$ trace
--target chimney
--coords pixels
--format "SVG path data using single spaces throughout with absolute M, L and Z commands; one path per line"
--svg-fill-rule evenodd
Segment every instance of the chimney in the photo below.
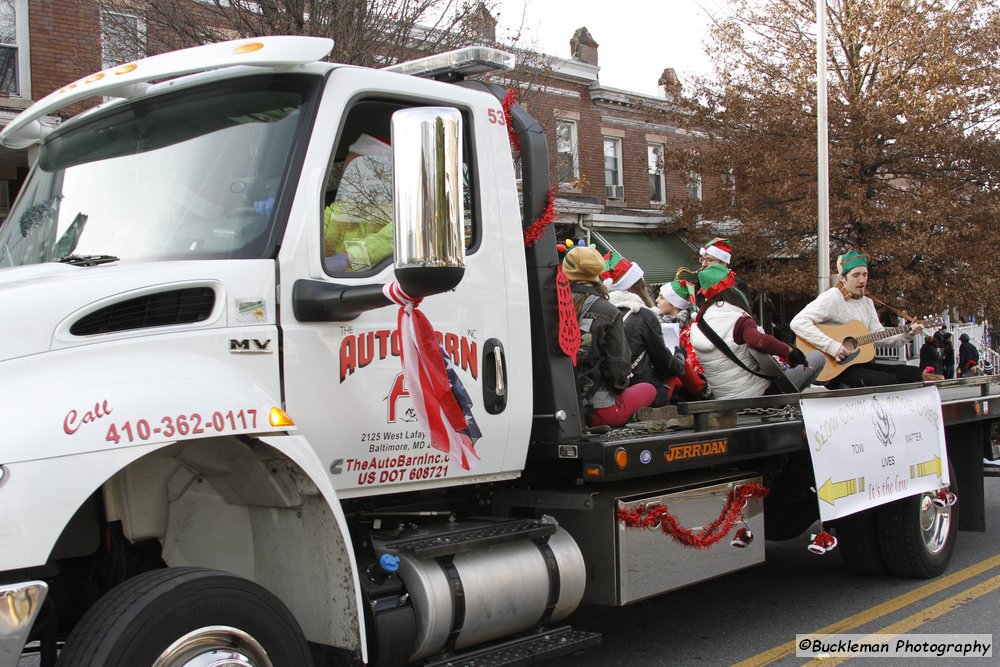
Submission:
M 667 68 L 663 70 L 658 82 L 664 97 L 675 97 L 680 95 L 682 89 L 682 85 L 680 80 L 673 68 Z
M 590 34 L 586 27 L 580 27 L 574 34 L 570 42 L 572 59 L 596 66 L 598 65 L 598 45 L 594 39 Z
M 496 28 L 497 22 L 483 1 L 479 1 L 466 18 L 464 22 L 464 26 L 471 36 L 475 36 L 479 42 L 492 45 L 496 43 Z

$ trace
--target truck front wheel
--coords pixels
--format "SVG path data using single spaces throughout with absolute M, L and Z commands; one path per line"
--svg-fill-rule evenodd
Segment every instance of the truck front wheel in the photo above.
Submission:
M 186 665 L 235 664 L 268 667 L 312 664 L 308 645 L 294 617 L 275 596 L 255 583 L 224 572 L 184 566 L 151 571 L 129 579 L 107 593 L 87 612 L 70 634 L 57 662 L 58 667 L 178 667 Z

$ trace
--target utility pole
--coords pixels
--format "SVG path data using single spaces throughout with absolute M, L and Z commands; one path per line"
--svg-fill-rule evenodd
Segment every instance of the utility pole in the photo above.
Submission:
M 817 207 L 818 294 L 824 292 L 830 285 L 829 210 L 828 141 L 827 114 L 827 60 L 826 37 L 826 0 L 816 0 L 817 26 L 817 48 L 816 52 L 817 68 Z

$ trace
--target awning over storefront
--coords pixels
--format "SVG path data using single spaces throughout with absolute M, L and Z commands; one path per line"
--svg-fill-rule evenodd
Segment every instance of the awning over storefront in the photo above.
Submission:
M 696 253 L 677 233 L 651 235 L 644 233 L 602 232 L 592 232 L 593 241 L 603 253 L 613 250 L 630 261 L 638 263 L 643 270 L 645 280 L 648 285 L 657 285 L 673 280 L 677 269 L 683 266 L 696 270 L 698 266 Z

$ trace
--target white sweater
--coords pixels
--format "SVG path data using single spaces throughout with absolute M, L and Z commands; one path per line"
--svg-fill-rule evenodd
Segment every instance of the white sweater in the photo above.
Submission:
M 825 334 L 815 325 L 819 324 L 845 324 L 852 321 L 860 321 L 871 334 L 885 329 L 878 318 L 873 301 L 866 296 L 859 299 L 846 299 L 838 287 L 833 287 L 822 293 L 794 317 L 790 324 L 794 333 L 817 348 L 824 351 L 831 356 L 836 356 L 841 344 Z M 880 345 L 892 345 L 912 340 L 913 336 L 909 332 L 881 340 Z

